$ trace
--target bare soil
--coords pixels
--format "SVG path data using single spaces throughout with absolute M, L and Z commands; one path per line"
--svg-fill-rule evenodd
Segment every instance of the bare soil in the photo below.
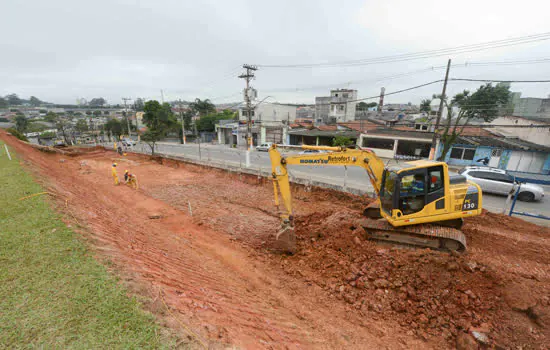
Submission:
M 477 331 L 486 335 L 489 347 L 544 349 L 550 344 L 550 229 L 505 216 L 489 213 L 467 220 L 463 229 L 468 241 L 468 252 L 462 255 L 381 245 L 367 240 L 358 222 L 362 210 L 372 199 L 316 188 L 309 191 L 299 185 L 293 188 L 296 212 L 297 253 L 291 256 L 279 253 L 283 243 L 274 239 L 279 226 L 278 214 L 273 205 L 272 183 L 265 179 L 182 163 L 131 154 L 125 157 L 101 148 L 73 150 L 68 154 L 42 152 L 0 132 L 0 137 L 14 148 L 37 177 L 55 194 L 57 207 L 83 229 L 83 235 L 93 243 L 99 258 L 108 258 L 135 293 L 146 297 L 146 303 L 162 322 L 187 337 L 193 332 L 213 349 L 230 345 L 247 348 L 452 348 L 478 344 L 467 333 Z M 114 160 L 118 163 L 120 177 L 126 168 L 138 176 L 140 189 L 113 185 L 109 167 Z M 165 302 L 171 311 L 167 314 L 159 301 Z

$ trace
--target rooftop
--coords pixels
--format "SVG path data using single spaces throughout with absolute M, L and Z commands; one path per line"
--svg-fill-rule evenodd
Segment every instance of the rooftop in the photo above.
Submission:
M 294 130 L 289 131 L 290 136 L 291 135 L 310 136 L 315 137 L 320 136 L 320 137 L 324 136 L 333 137 L 342 136 L 346 137 L 355 138 L 359 137 L 360 132 L 354 131 L 341 131 L 343 130 L 326 131 L 314 129 L 310 130 L 304 129 Z
M 456 143 L 459 144 L 477 146 L 487 146 L 513 150 L 535 151 L 550 152 L 550 147 L 545 146 L 536 144 L 516 138 L 504 138 L 477 136 L 459 136 Z

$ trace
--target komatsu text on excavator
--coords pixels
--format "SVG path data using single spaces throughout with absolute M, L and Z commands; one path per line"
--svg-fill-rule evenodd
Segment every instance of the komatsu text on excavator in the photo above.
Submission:
M 482 193 L 479 185 L 467 181 L 463 176 L 449 174 L 447 163 L 434 161 L 422 160 L 403 162 L 387 168 L 381 159 L 368 149 L 337 147 L 311 146 L 299 146 L 303 149 L 330 151 L 326 153 L 282 156 L 276 144 L 269 149 L 274 187 L 275 203 L 279 208 L 279 193 L 284 207 L 281 216 L 283 228 L 282 232 L 289 230 L 293 231 L 293 210 L 287 166 L 291 165 L 308 166 L 355 166 L 364 168 L 377 196 L 376 203 L 365 210 L 364 215 L 370 218 L 361 220 L 361 224 L 370 239 L 388 241 L 401 244 L 425 247 L 436 249 L 461 252 L 466 250 L 466 240 L 460 229 L 464 217 L 479 215 L 482 209 Z M 382 218 L 386 220 L 372 220 Z

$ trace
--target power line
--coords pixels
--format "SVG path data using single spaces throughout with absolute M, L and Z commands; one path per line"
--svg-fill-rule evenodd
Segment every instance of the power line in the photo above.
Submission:
M 421 73 L 432 72 L 438 70 L 446 69 L 446 65 L 442 65 L 440 66 L 433 66 L 417 70 L 395 74 L 378 78 L 348 81 L 344 82 L 322 85 L 306 86 L 291 88 L 262 89 L 263 91 L 276 92 L 297 92 L 310 90 L 329 89 L 336 86 L 353 85 L 370 82 L 381 82 L 409 76 Z M 538 59 L 528 60 L 506 61 L 468 62 L 460 63 L 451 65 L 451 68 L 464 68 L 481 66 L 502 65 L 520 65 L 527 64 L 550 63 L 550 58 L 536 58 Z
M 479 79 L 459 78 L 452 78 L 448 80 L 455 81 L 461 81 L 480 82 L 484 82 L 509 83 L 549 83 L 550 81 L 550 80 L 499 80 Z
M 347 66 L 359 66 L 363 65 L 387 63 L 404 61 L 443 56 L 444 55 L 457 54 L 484 50 L 517 45 L 548 40 L 550 39 L 550 32 L 531 35 L 507 39 L 499 40 L 476 44 L 464 45 L 452 48 L 441 49 L 389 56 L 385 56 L 373 58 L 337 62 L 298 64 L 258 65 L 258 67 L 267 68 L 303 68 L 324 67 Z
M 385 93 L 385 97 L 386 96 L 397 94 L 408 91 L 420 88 L 437 83 L 444 81 L 441 79 L 437 80 L 435 80 L 430 82 L 418 85 L 404 89 L 395 91 L 393 92 Z M 378 99 L 380 95 L 375 95 L 377 96 L 373 96 L 359 99 L 351 100 L 347 100 L 346 103 L 353 102 L 357 102 L 372 99 Z M 321 104 L 315 104 L 316 106 L 331 105 L 331 103 L 323 103 Z

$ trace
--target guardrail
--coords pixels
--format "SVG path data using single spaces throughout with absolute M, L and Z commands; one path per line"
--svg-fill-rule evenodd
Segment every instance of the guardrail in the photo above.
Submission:
M 252 152 L 252 164 L 250 167 L 246 167 L 245 162 L 244 153 L 237 149 L 221 147 L 219 145 L 201 144 L 200 152 L 196 144 L 191 144 L 185 145 L 179 144 L 157 143 L 155 146 L 155 154 L 164 158 L 210 167 L 227 170 L 227 171 L 259 176 L 260 177 L 271 178 L 271 166 L 269 162 L 265 157 L 261 157 L 259 152 Z M 308 174 L 295 170 L 289 171 L 289 178 L 290 182 L 305 185 L 308 189 L 312 186 L 326 188 L 358 195 L 373 195 L 373 190 L 368 183 L 364 184 L 356 181 L 351 181 L 348 177 L 348 169 L 345 168 L 342 178 L 327 178 L 322 176 L 322 174 Z M 148 144 L 142 143 L 138 143 L 137 145 L 129 147 L 123 147 L 123 152 L 131 152 L 152 155 L 151 148 Z M 114 149 L 114 142 L 105 142 L 100 144 L 108 149 Z M 215 156 L 221 154 L 226 155 L 221 159 Z
M 520 215 L 530 217 L 547 220 L 550 220 L 550 217 L 540 214 L 535 214 L 526 212 L 522 212 L 514 211 L 514 210 L 518 196 L 520 192 L 521 187 L 520 183 L 514 195 L 512 204 L 509 212 L 509 216 L 516 215 Z

